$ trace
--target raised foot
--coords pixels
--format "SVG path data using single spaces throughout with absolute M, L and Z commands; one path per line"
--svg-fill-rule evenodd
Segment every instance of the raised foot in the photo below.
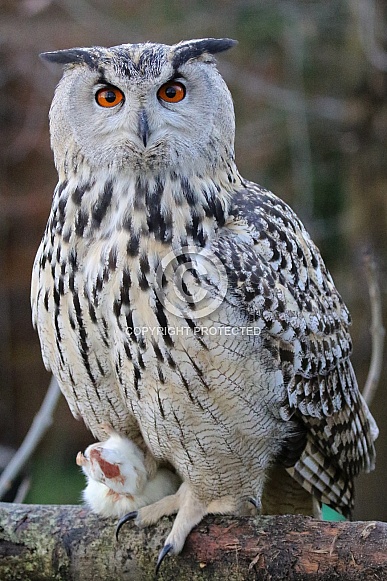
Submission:
M 106 517 L 112 516 L 119 517 L 140 507 L 153 503 L 166 495 L 170 495 L 176 491 L 180 481 L 176 474 L 164 468 L 157 469 L 150 475 L 146 466 L 146 459 L 143 453 L 137 445 L 126 437 L 117 433 L 108 425 L 102 426 L 109 437 L 106 441 L 97 443 L 88 447 L 84 454 L 78 453 L 76 461 L 86 475 L 88 483 L 83 495 L 85 502 L 93 511 Z

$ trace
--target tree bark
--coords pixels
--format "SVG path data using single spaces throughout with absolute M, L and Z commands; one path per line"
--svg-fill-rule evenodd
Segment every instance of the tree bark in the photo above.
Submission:
M 309 517 L 291 515 L 250 518 L 220 517 L 206 517 L 192 532 L 181 555 L 165 558 L 158 575 L 159 580 L 227 580 L 231 581 L 254 580 L 363 580 L 387 579 L 387 524 L 380 522 L 327 522 L 315 520 Z M 171 527 L 172 519 L 163 518 L 157 526 L 141 529 L 130 523 L 124 527 L 117 543 L 114 538 L 115 520 L 100 518 L 81 506 L 28 505 L 0 503 L 0 581 L 53 581 L 92 581 L 153 580 L 157 556 Z

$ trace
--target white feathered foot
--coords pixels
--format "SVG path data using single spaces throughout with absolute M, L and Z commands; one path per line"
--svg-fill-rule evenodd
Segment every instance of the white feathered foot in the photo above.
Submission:
M 153 477 L 149 477 L 145 465 L 145 458 L 144 454 L 137 445 L 127 438 L 117 433 L 111 426 L 104 424 L 103 428 L 109 437 L 106 441 L 90 445 L 83 454 L 79 452 L 76 459 L 77 464 L 81 467 L 87 478 L 87 485 L 83 493 L 83 499 L 93 512 L 97 513 L 104 517 L 120 517 L 135 510 L 158 501 L 164 497 L 175 493 L 180 483 L 178 476 L 166 468 L 159 468 Z
M 133 519 L 138 526 L 147 526 L 156 523 L 161 517 L 177 514 L 171 530 L 159 555 L 156 567 L 156 575 L 162 562 L 167 554 L 179 554 L 189 533 L 202 519 L 206 514 L 233 514 L 248 515 L 253 514 L 254 510 L 260 510 L 260 502 L 261 490 L 256 500 L 252 498 L 245 503 L 241 502 L 237 496 L 227 495 L 212 501 L 207 505 L 202 503 L 195 495 L 188 482 L 183 482 L 176 493 L 165 497 L 154 503 L 126 515 L 119 521 L 116 532 L 117 537 L 122 525 Z

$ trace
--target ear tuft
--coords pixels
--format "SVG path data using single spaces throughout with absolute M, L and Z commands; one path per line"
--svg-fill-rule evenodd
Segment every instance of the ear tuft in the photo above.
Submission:
M 226 38 L 221 39 L 209 38 L 204 39 L 200 39 L 180 42 L 172 47 L 172 63 L 175 68 L 177 68 L 192 58 L 198 58 L 205 53 L 210 54 L 215 54 L 229 49 L 236 45 L 238 41 Z
M 63 65 L 70 64 L 85 64 L 92 68 L 96 68 L 96 56 L 88 50 L 79 48 L 73 48 L 75 49 L 52 51 L 54 52 L 46 52 L 39 54 L 40 58 L 49 62 L 55 63 Z

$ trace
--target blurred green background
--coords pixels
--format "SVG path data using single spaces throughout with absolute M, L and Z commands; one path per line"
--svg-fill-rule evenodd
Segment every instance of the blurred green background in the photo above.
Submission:
M 275 191 L 299 213 L 319 247 L 353 316 L 354 363 L 360 385 L 364 385 L 370 359 L 370 311 L 362 261 L 363 249 L 372 248 L 377 260 L 386 318 L 387 182 L 386 146 L 387 138 L 387 8 L 383 0 L 265 0 L 191 0 L 111 0 L 4 0 L 0 2 L 0 80 L 1 91 L 0 206 L 0 443 L 18 448 L 43 399 L 50 378 L 43 368 L 38 340 L 30 322 L 29 287 L 32 264 L 48 215 L 56 177 L 49 141 L 47 114 L 60 70 L 46 67 L 38 58 L 39 52 L 78 46 L 109 45 L 150 40 L 170 44 L 186 38 L 229 37 L 239 40 L 238 47 L 219 57 L 219 67 L 232 91 L 237 116 L 236 156 L 241 175 Z M 30 462 L 31 487 L 26 501 L 42 503 L 78 503 L 84 480 L 75 464 L 75 455 L 93 440 L 81 422 L 73 419 L 63 398 L 55 413 L 55 422 Z M 355 518 L 387 520 L 387 501 L 384 495 L 387 458 L 385 421 L 387 416 L 386 364 L 372 409 L 381 431 L 377 446 L 377 471 L 358 479 Z

